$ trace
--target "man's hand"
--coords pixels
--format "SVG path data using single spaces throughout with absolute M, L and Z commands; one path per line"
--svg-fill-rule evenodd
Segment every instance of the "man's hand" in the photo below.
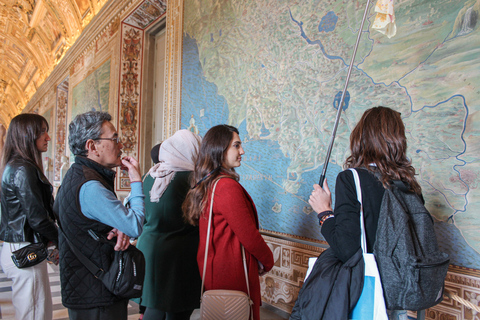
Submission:
M 134 158 L 129 156 L 125 156 L 127 157 L 122 158 L 122 169 L 126 169 L 128 172 L 130 180 L 130 182 L 138 182 L 142 181 L 138 161 Z
M 120 231 L 116 229 L 112 229 L 108 234 L 107 239 L 110 240 L 115 237 L 117 237 L 117 241 L 115 246 L 114 249 L 116 251 L 124 251 L 129 247 L 130 243 L 130 238 L 126 235 Z

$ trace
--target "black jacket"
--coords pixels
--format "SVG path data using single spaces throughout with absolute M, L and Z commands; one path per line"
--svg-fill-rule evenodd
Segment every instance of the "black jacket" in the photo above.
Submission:
M 361 294 L 363 287 L 365 265 L 363 259 L 362 250 L 360 249 L 348 260 L 344 263 L 336 257 L 332 249 L 329 248 L 322 253 L 317 260 L 309 276 L 306 280 L 301 289 L 297 300 L 290 316 L 290 320 L 342 320 L 349 319 L 349 314 L 356 304 Z
M 357 199 L 356 187 L 352 172 L 347 169 L 339 174 L 336 181 L 335 192 L 335 201 L 334 218 L 326 220 L 321 229 L 321 233 L 332 249 L 336 257 L 345 262 L 356 253 L 360 246 L 360 204 Z M 367 244 L 367 251 L 372 254 L 375 241 L 381 203 L 385 190 L 383 186 L 373 173 L 363 168 L 356 168 L 361 182 L 362 197 Z
M 58 233 L 57 228 L 54 222 L 52 187 L 48 180 L 35 164 L 25 159 L 16 158 L 10 161 L 6 166 L 2 176 L 1 203 L 0 240 L 8 242 L 37 242 L 41 241 L 46 243 L 50 240 L 57 244 L 58 242 Z M 33 233 L 40 233 L 40 239 Z

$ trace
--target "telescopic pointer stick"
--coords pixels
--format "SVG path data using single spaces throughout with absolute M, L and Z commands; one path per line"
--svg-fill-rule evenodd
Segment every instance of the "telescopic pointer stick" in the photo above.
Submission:
M 346 94 L 353 65 L 360 40 L 363 29 L 364 23 L 369 10 L 370 0 L 367 0 L 367 3 L 365 9 L 363 18 L 358 32 L 357 39 L 355 44 L 353 53 L 350 64 L 348 70 L 345 85 L 341 97 L 341 99 L 338 105 L 338 108 L 330 142 L 325 160 L 323 165 L 322 172 L 320 176 L 319 184 L 322 188 L 325 179 L 327 167 L 333 146 L 335 138 L 338 125 L 343 107 L 344 101 Z

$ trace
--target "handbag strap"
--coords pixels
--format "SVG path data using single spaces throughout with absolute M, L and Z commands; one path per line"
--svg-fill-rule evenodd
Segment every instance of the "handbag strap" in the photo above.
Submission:
M 200 297 L 202 297 L 203 293 L 204 285 L 206 270 L 207 260 L 209 245 L 209 241 L 211 230 L 213 211 L 213 202 L 215 190 L 218 183 L 220 179 L 218 179 L 215 183 L 212 192 L 210 204 L 209 215 L 209 219 L 208 223 L 206 243 L 204 260 L 203 271 L 201 291 Z M 241 245 L 242 253 L 242 257 L 246 282 L 248 295 L 250 297 L 249 283 L 248 279 L 248 275 L 246 263 L 246 258 L 245 251 L 243 245 Z
M 105 271 L 97 266 L 79 250 L 73 244 L 67 236 L 63 230 L 61 225 L 60 218 L 56 212 L 54 212 L 58 226 L 58 230 L 62 233 L 72 251 L 81 263 L 97 278 Z M 99 235 L 96 235 L 94 231 L 89 229 L 88 231 L 89 235 L 93 237 L 95 240 L 99 241 L 98 236 Z M 93 234 L 94 234 L 98 237 L 96 239 Z M 61 189 L 59 188 L 58 192 Z
M 360 217 L 361 239 L 361 245 L 363 253 L 367 253 L 367 247 L 366 236 L 364 218 L 364 214 L 362 200 L 362 194 L 359 176 L 357 170 L 353 169 L 355 168 L 351 168 L 348 170 L 352 171 L 355 183 L 357 196 L 357 199 L 360 204 Z
M 59 225 L 59 230 L 67 241 L 70 248 L 75 255 L 82 264 L 97 278 L 105 271 L 97 266 L 79 250 L 73 244 L 66 235 L 61 227 L 60 222 Z

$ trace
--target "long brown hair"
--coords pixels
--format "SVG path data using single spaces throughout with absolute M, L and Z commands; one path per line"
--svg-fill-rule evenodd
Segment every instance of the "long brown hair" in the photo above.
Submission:
M 366 110 L 350 135 L 350 146 L 351 154 L 347 159 L 345 163 L 345 168 L 365 167 L 372 172 L 376 168 L 370 164 L 375 164 L 381 175 L 381 181 L 384 187 L 388 188 L 391 180 L 401 180 L 407 182 L 412 190 L 417 193 L 421 193 L 421 188 L 415 178 L 415 169 L 406 155 L 407 147 L 407 140 L 405 134 L 405 127 L 400 113 L 387 107 L 379 106 Z
M 42 173 L 43 171 L 43 166 L 41 158 L 41 154 L 36 145 L 36 141 L 42 133 L 42 127 L 45 123 L 48 132 L 49 126 L 47 121 L 42 115 L 25 113 L 18 115 L 12 119 L 8 129 L 2 154 L 0 173 L 3 174 L 3 171 L 8 162 L 16 158 L 20 158 L 28 160 L 35 164 Z
M 201 143 L 200 150 L 195 162 L 195 168 L 191 180 L 193 188 L 187 193 L 186 198 L 182 206 L 185 221 L 193 225 L 198 225 L 198 221 L 207 201 L 208 193 L 213 183 L 222 175 L 239 181 L 239 177 L 234 169 L 227 170 L 222 167 L 224 160 L 224 156 L 233 138 L 234 133 L 239 133 L 236 127 L 224 124 L 215 126 L 208 130 Z

